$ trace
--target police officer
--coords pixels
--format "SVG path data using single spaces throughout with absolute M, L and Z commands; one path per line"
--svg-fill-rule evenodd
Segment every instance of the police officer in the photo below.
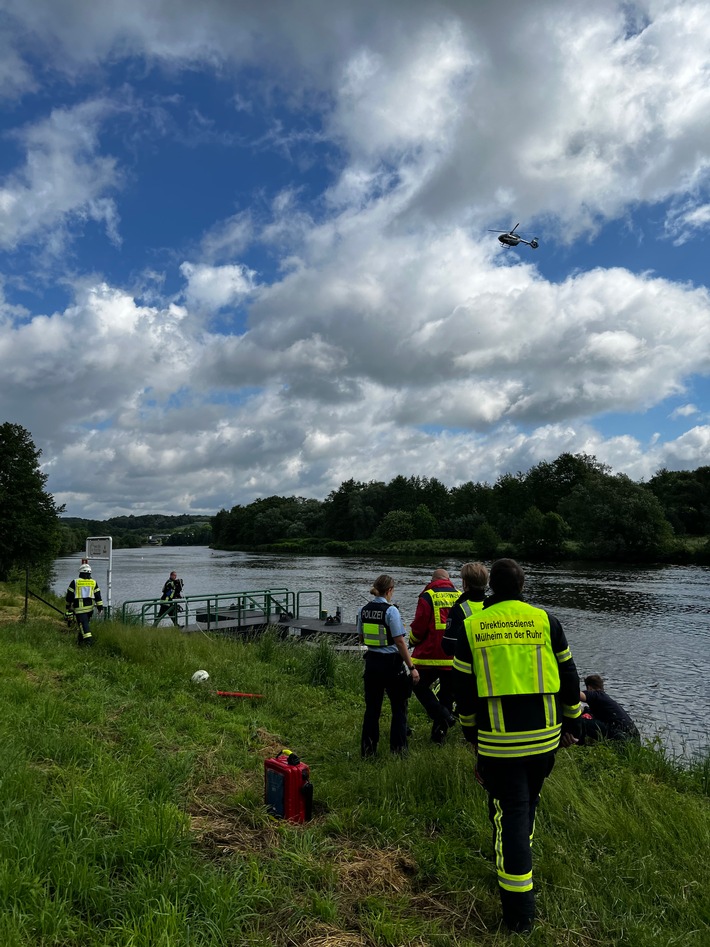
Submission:
M 78 578 L 70 581 L 65 597 L 66 607 L 65 615 L 69 616 L 73 614 L 76 619 L 78 628 L 78 646 L 93 645 L 93 638 L 90 628 L 90 621 L 92 617 L 94 606 L 100 615 L 103 611 L 102 596 L 96 581 L 92 579 L 92 571 L 89 564 L 85 563 L 80 566 Z
M 394 589 L 394 579 L 385 573 L 376 579 L 370 591 L 374 598 L 359 610 L 357 624 L 360 641 L 366 645 L 364 681 L 365 710 L 361 738 L 361 752 L 363 759 L 376 753 L 379 740 L 379 723 L 385 692 L 391 705 L 390 750 L 394 753 L 401 753 L 407 750 L 407 707 L 412 683 L 416 684 L 420 677 L 413 664 L 405 640 L 405 630 L 399 610 L 391 601 Z
M 174 626 L 179 627 L 177 616 L 179 606 L 173 601 L 182 597 L 183 581 L 178 578 L 176 571 L 171 571 L 169 578 L 164 585 L 161 594 L 161 604 L 157 615 L 153 623 L 154 628 L 158 625 L 163 616 L 167 613 L 171 619 Z
M 562 734 L 566 745 L 579 739 L 581 712 L 577 671 L 561 625 L 556 616 L 522 601 L 524 573 L 516 561 L 504 558 L 493 563 L 488 581 L 493 594 L 478 611 L 463 603 L 465 633 L 458 636 L 452 673 L 461 725 L 466 738 L 477 748 L 476 777 L 488 793 L 499 888 L 505 925 L 514 932 L 528 932 L 532 927 L 535 913 L 530 842 L 533 835 L 535 813 L 544 779 L 551 773 Z

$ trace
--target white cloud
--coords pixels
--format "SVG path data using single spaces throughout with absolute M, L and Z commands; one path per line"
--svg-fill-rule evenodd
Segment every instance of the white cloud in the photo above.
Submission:
M 255 272 L 242 265 L 233 265 L 213 266 L 184 262 L 180 267 L 180 271 L 187 281 L 185 296 L 187 305 L 196 309 L 216 311 L 242 300 L 253 292 L 256 286 L 255 279 Z
M 0 247 L 12 249 L 24 241 L 55 239 L 55 251 L 62 248 L 62 240 L 56 241 L 57 236 L 68 223 L 92 220 L 103 223 L 111 239 L 118 243 L 117 214 L 114 202 L 105 196 L 106 192 L 117 187 L 121 178 L 114 159 L 99 153 L 98 128 L 110 107 L 106 102 L 95 99 L 71 109 L 54 109 L 47 118 L 16 132 L 14 136 L 25 152 L 25 161 L 19 169 L 6 176 L 0 184 Z
M 677 408 L 668 416 L 672 419 L 675 420 L 692 416 L 698 413 L 699 410 L 696 405 L 688 403 Z
M 558 234 L 558 245 L 646 202 L 674 201 L 667 232 L 678 241 L 707 227 L 710 16 L 701 2 L 555 2 L 491 4 L 310 0 L 303 4 L 213 1 L 157 0 L 148 10 L 143 0 L 6 0 L 18 44 L 5 47 L 10 61 L 30 42 L 47 75 L 18 67 L 15 84 L 0 66 L 0 90 L 10 96 L 69 77 L 82 104 L 52 108 L 14 131 L 22 156 L 0 183 L 0 250 L 43 241 L 62 262 L 72 302 L 50 314 L 0 302 L 0 355 L 5 415 L 26 425 L 44 452 L 51 488 L 72 513 L 100 518 L 113 512 L 213 510 L 274 492 L 322 497 L 348 478 L 387 480 L 399 473 L 436 476 L 446 483 L 494 479 L 565 451 L 584 451 L 639 479 L 661 466 L 701 466 L 707 456 L 707 426 L 644 441 L 633 432 L 607 437 L 601 419 L 606 412 L 639 414 L 671 397 L 690 398 L 688 378 L 710 373 L 710 298 L 707 290 L 628 270 L 595 268 L 551 281 L 542 277 L 533 256 L 501 258 L 494 238 L 479 238 L 484 227 L 536 219 Z M 166 273 L 155 275 L 153 258 L 123 287 L 66 253 L 72 228 L 98 220 L 117 249 L 122 239 L 120 189 L 135 171 L 128 153 L 105 155 L 100 140 L 108 119 L 141 96 L 111 85 L 110 64 L 231 77 L 241 120 L 263 109 L 312 117 L 311 138 L 325 151 L 319 194 L 311 176 L 271 182 L 252 207 L 231 204 L 235 182 L 230 179 L 223 217 L 194 235 L 190 246 L 163 247 Z M 135 104 L 135 134 L 147 141 L 153 118 Z M 705 416 L 687 403 L 672 412 L 675 421 Z M 240 312 L 236 335 L 223 329 L 229 307 Z M 101 97 L 89 93 L 81 80 L 107 86 Z M 280 149 L 291 129 L 272 134 Z M 139 70 L 126 69 L 130 82 L 140 86 Z

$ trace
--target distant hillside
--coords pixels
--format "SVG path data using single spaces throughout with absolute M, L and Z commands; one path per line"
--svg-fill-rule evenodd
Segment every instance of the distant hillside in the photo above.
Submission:
M 84 546 L 86 538 L 90 536 L 112 536 L 114 548 L 134 548 L 147 544 L 150 536 L 160 535 L 164 545 L 209 545 L 212 540 L 212 528 L 211 517 L 203 515 L 180 515 L 146 514 L 137 516 L 132 515 L 113 517 L 103 521 L 86 519 L 77 517 L 60 517 L 60 523 L 62 534 L 61 555 L 69 554 Z

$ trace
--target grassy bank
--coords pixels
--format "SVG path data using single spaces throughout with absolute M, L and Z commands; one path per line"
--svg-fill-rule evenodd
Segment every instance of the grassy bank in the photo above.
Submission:
M 444 749 L 428 744 L 428 724 L 414 701 L 412 751 L 407 760 L 362 763 L 357 755 L 361 717 L 361 660 L 267 636 L 250 645 L 162 629 L 140 629 L 96 623 L 97 645 L 80 651 L 58 618 L 33 614 L 27 624 L 13 620 L 7 598 L 0 599 L 0 944 L 123 947 L 228 947 L 270 945 L 322 947 L 491 945 L 520 942 L 501 930 L 485 796 L 472 778 L 473 756 L 456 731 Z M 546 947 L 608 945 L 704 945 L 708 943 L 710 820 L 708 760 L 680 769 L 656 749 L 645 747 L 621 755 L 609 746 L 562 752 L 543 795 L 534 848 L 540 922 L 527 943 Z M 309 763 L 315 788 L 315 819 L 305 827 L 271 821 L 263 809 L 263 760 L 287 745 Z M 212 688 L 262 693 L 262 700 L 220 699 Z M 211 672 L 207 686 L 191 685 L 190 676 L 199 667 Z

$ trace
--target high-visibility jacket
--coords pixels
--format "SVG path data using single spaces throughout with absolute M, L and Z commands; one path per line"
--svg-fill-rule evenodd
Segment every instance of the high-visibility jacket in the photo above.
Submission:
M 411 625 L 409 644 L 413 646 L 412 661 L 415 666 L 439 667 L 443 670 L 451 670 L 452 658 L 442 650 L 441 643 L 446 628 L 449 611 L 461 593 L 447 580 L 439 580 L 429 584 L 419 596 L 416 615 Z
M 168 579 L 164 585 L 161 595 L 161 600 L 166 601 L 171 601 L 176 598 L 182 598 L 181 594 L 183 586 L 182 580 L 178 579 L 174 580 Z
M 581 717 L 578 674 L 561 625 L 557 619 L 546 611 L 518 600 L 495 601 L 483 610 L 473 610 L 468 602 L 460 603 L 465 613 L 465 634 L 458 638 L 453 667 L 458 676 L 455 680 L 457 703 L 462 727 L 476 729 L 479 754 L 486 756 L 504 758 L 542 754 L 557 749 L 562 729 L 562 717 L 577 721 Z
M 101 593 L 95 580 L 82 578 L 78 578 L 71 581 L 66 594 L 66 599 L 67 607 L 71 609 L 76 613 L 83 613 L 92 611 L 95 605 L 102 606 L 102 598 Z
M 395 644 L 386 620 L 386 613 L 391 606 L 389 602 L 372 601 L 362 607 L 360 614 L 361 630 L 363 637 L 363 643 L 369 648 L 379 648 Z

